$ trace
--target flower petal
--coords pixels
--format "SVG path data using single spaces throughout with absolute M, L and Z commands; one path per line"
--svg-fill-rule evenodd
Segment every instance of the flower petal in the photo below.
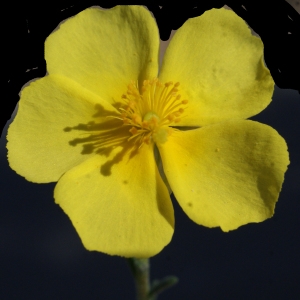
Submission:
M 54 75 L 50 75 L 31 83 L 22 91 L 17 114 L 14 120 L 9 127 L 7 136 L 8 160 L 11 168 L 30 181 L 41 183 L 57 181 L 63 173 L 85 160 L 94 153 L 90 151 L 83 151 L 81 146 L 75 147 L 75 139 L 89 137 L 92 132 L 90 128 L 87 128 L 88 124 L 93 121 L 97 123 L 104 120 L 107 115 L 114 114 L 114 108 L 105 101 L 81 87 L 76 83 L 66 78 Z M 99 114 L 104 116 L 99 118 Z
M 148 10 L 140 6 L 118 6 L 108 10 L 104 10 L 97 8 L 88 8 L 60 25 L 59 29 L 51 34 L 45 42 L 45 56 L 47 64 L 47 69 L 50 74 L 61 74 L 72 79 L 91 91 L 99 95 L 110 103 L 121 100 L 121 95 L 125 93 L 130 80 L 137 80 L 141 81 L 157 76 L 158 71 L 159 39 L 158 29 L 154 19 Z
M 266 125 L 246 120 L 240 120 L 221 123 L 194 130 L 174 132 L 167 142 L 158 146 L 162 159 L 165 173 L 176 198 L 184 211 L 194 222 L 209 227 L 215 227 L 220 226 L 223 231 L 227 231 L 235 229 L 242 225 L 253 222 L 260 222 L 272 216 L 274 212 L 274 208 L 284 179 L 284 174 L 289 163 L 287 148 L 285 141 L 275 130 Z
M 255 115 L 261 111 L 270 103 L 274 87 L 274 83 L 269 71 L 264 65 L 262 57 L 263 53 L 263 44 L 260 39 L 252 35 L 245 22 L 232 11 L 224 9 L 213 9 L 198 17 L 189 19 L 175 34 L 171 40 L 164 57 L 162 68 L 159 78 L 162 81 L 180 82 L 183 97 L 189 100 L 186 116 L 180 122 L 179 126 L 201 126 L 235 118 L 242 119 Z
M 156 166 L 152 147 L 145 145 L 137 151 L 130 152 L 118 146 L 108 157 L 98 155 L 74 168 L 62 176 L 55 188 L 54 196 L 56 201 L 70 218 L 84 245 L 89 250 L 95 250 L 109 254 L 130 257 L 150 257 L 161 251 L 163 247 L 170 242 L 174 227 L 174 213 L 168 191 L 161 178 Z

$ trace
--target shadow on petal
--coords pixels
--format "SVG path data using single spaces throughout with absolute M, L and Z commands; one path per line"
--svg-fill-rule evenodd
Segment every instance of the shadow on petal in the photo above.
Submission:
M 122 120 L 118 119 L 120 115 L 118 113 L 107 110 L 98 103 L 95 107 L 96 113 L 91 116 L 91 121 L 70 127 L 69 126 L 63 129 L 64 132 L 78 131 L 78 137 L 69 141 L 69 145 L 74 147 L 81 146 L 82 148 L 81 154 L 84 155 L 93 153 L 106 156 L 108 158 L 116 147 L 122 147 L 121 151 L 114 155 L 114 157 L 108 160 L 101 166 L 100 171 L 102 175 L 107 176 L 111 175 L 112 166 L 120 162 L 128 151 L 130 152 L 129 158 L 132 159 L 137 153 L 139 146 L 132 140 L 128 140 L 131 136 L 129 132 L 130 127 L 124 125 Z

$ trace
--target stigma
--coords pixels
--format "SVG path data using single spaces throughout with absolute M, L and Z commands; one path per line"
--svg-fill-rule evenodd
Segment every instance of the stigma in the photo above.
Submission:
M 130 135 L 128 139 L 129 140 L 135 139 L 135 142 L 140 143 L 140 145 L 153 143 L 163 143 L 167 141 L 168 137 L 174 129 L 170 126 L 175 126 L 179 124 L 184 114 L 188 100 L 181 100 L 181 96 L 179 93 L 179 82 L 174 83 L 172 82 L 162 83 L 156 78 L 149 80 L 145 80 L 140 88 L 137 82 L 132 81 L 128 86 L 127 93 L 122 95 L 122 104 L 119 108 L 120 117 L 116 117 L 123 121 L 123 126 L 127 126 L 129 127 L 128 131 Z

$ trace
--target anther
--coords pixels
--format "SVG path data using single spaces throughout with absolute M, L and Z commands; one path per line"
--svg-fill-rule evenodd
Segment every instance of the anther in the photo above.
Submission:
M 167 115 L 169 116 L 167 117 L 170 122 L 172 122 L 174 119 L 175 118 L 173 114 L 169 114 L 171 115 Z
M 144 128 L 148 128 L 149 125 L 147 121 L 143 121 L 142 124 L 143 129 Z
M 129 101 L 128 103 L 128 107 L 133 108 L 137 105 L 136 104 L 134 101 Z
M 136 127 L 133 127 L 128 131 L 133 135 L 137 134 L 138 130 L 137 131 Z
M 139 115 L 135 114 L 132 115 L 132 121 L 133 119 L 134 123 L 139 124 L 141 124 L 142 119 L 141 118 Z
M 144 143 L 149 144 L 150 140 L 150 138 L 151 137 L 147 136 L 143 138 L 143 142 L 146 142 Z

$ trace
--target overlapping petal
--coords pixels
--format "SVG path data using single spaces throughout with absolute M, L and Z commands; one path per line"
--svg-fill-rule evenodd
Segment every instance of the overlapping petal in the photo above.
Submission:
M 17 114 L 14 120 L 9 127 L 7 136 L 8 160 L 11 168 L 30 181 L 41 183 L 57 181 L 63 173 L 85 160 L 94 153 L 90 151 L 83 151 L 81 146 L 76 147 L 74 143 L 78 138 L 86 139 L 92 134 L 91 127 L 87 124 L 94 122 L 107 122 L 107 115 L 113 115 L 115 108 L 96 95 L 86 90 L 73 81 L 61 76 L 51 75 L 38 80 L 32 83 L 22 91 Z
M 130 148 L 117 147 L 107 156 L 97 155 L 69 171 L 60 179 L 55 189 L 54 197 L 56 201 L 68 215 L 81 238 L 85 247 L 90 250 L 95 250 L 114 255 L 129 257 L 149 257 L 158 253 L 171 239 L 174 227 L 173 209 L 168 191 L 161 178 L 157 169 L 153 152 L 153 147 L 145 145 L 137 151 L 129 151 Z
M 232 11 L 224 9 L 211 9 L 199 17 L 189 19 L 177 31 L 171 40 L 165 54 L 159 77 L 161 81 L 180 81 L 183 97 L 190 101 L 186 110 L 186 115 L 178 125 L 183 126 L 201 126 L 231 119 L 244 119 L 257 114 L 261 111 L 270 103 L 274 87 L 274 83 L 269 71 L 264 65 L 262 57 L 263 53 L 263 45 L 260 39 L 252 35 L 245 22 Z
M 280 191 L 289 160 L 285 141 L 275 130 L 266 125 L 251 121 L 242 120 L 225 122 L 189 131 L 176 131 L 165 144 L 158 145 L 162 159 L 165 173 L 176 198 L 184 211 L 194 222 L 209 227 L 221 227 L 223 231 L 233 230 L 242 225 L 253 222 L 260 222 L 272 216 L 274 212 L 274 208 Z
M 103 10 L 96 8 L 89 8 L 63 23 L 58 30 L 50 35 L 45 42 L 45 57 L 47 64 L 47 69 L 50 74 L 61 74 L 75 81 L 91 91 L 99 95 L 108 102 L 113 103 L 120 100 L 121 95 L 127 91 L 127 86 L 132 79 L 142 81 L 157 76 L 159 57 L 159 35 L 157 26 L 154 19 L 144 7 L 138 6 L 118 6 L 108 10 Z

